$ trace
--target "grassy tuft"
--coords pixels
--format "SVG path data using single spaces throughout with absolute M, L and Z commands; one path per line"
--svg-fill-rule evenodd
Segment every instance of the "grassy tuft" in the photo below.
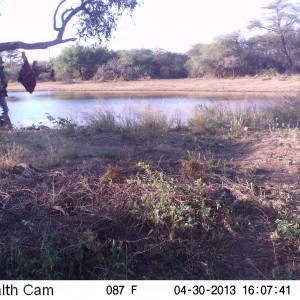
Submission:
M 6 145 L 4 146 L 0 145 L 0 171 L 4 171 L 11 170 L 12 168 L 20 163 L 23 155 L 24 154 L 24 150 L 22 146 L 17 145 L 13 143 L 12 145 Z
M 88 126 L 89 126 L 100 132 L 116 132 L 118 128 L 118 123 L 117 116 L 114 110 L 107 108 L 105 109 L 98 109 L 92 114 L 88 114 L 86 122 Z
M 298 95 L 294 97 L 284 96 L 282 100 L 279 104 L 272 106 L 269 107 L 267 113 L 268 116 L 271 121 L 270 126 L 270 128 L 274 129 L 281 128 L 299 128 L 300 124 L 300 103 L 299 94 L 296 94 Z

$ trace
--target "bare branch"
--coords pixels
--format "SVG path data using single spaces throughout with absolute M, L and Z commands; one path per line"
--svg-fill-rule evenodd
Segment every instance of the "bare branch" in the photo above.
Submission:
M 59 29 L 56 25 L 56 29 L 58 32 L 57 39 L 62 39 L 65 29 L 69 21 L 77 14 L 84 9 L 85 9 L 86 4 L 90 1 L 82 1 L 81 5 L 75 8 L 71 8 L 67 9 L 62 13 L 61 17 L 61 21 L 62 23 L 60 28 Z M 60 4 L 59 6 L 60 6 L 67 0 L 63 0 Z M 56 12 L 57 13 L 58 9 Z
M 79 37 L 92 37 L 101 34 L 107 39 L 110 37 L 111 31 L 115 28 L 117 19 L 125 9 L 133 10 L 137 4 L 139 0 L 107 0 L 107 4 L 105 1 L 91 0 L 82 0 L 78 3 L 77 1 L 77 7 L 73 8 L 72 6 L 63 10 L 62 6 L 68 1 L 66 0 L 60 0 L 60 1 L 54 13 L 53 20 L 53 28 L 57 33 L 56 39 L 50 41 L 34 43 L 29 43 L 18 41 L 0 43 L 0 51 L 7 51 L 19 49 L 31 50 L 36 49 L 45 49 L 52 46 L 76 40 L 76 38 L 63 39 L 66 27 L 73 17 L 80 15 L 79 21 L 77 20 L 78 25 L 84 28 L 79 31 Z M 119 5 L 117 9 L 115 9 L 115 5 Z M 63 13 L 59 13 L 61 9 Z M 91 12 L 89 9 L 91 6 Z M 60 20 L 58 19 L 60 14 Z
M 50 41 L 34 43 L 27 43 L 19 41 L 9 42 L 0 43 L 0 52 L 3 51 L 7 51 L 19 49 L 29 50 L 40 49 L 46 49 L 53 46 L 64 43 L 77 41 L 76 40 L 76 38 L 71 38 L 63 40 L 61 39 L 57 39 Z
M 57 14 L 61 6 L 65 1 L 66 3 L 66 0 L 62 0 L 57 7 L 54 14 L 53 21 L 53 26 L 55 31 L 59 31 L 61 29 L 59 28 L 58 28 L 56 24 Z

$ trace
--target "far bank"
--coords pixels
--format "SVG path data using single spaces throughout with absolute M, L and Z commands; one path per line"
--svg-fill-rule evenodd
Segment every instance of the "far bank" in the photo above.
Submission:
M 79 81 L 70 83 L 62 82 L 38 82 L 35 91 L 95 91 L 111 93 L 146 93 L 150 92 L 165 93 L 169 92 L 172 93 L 244 93 L 267 94 L 297 94 L 300 90 L 300 76 L 292 76 L 290 77 L 267 77 L 224 79 L 190 79 L 171 79 L 127 81 L 98 82 L 96 81 Z M 17 91 L 25 91 L 24 86 L 18 83 L 9 83 L 8 92 Z

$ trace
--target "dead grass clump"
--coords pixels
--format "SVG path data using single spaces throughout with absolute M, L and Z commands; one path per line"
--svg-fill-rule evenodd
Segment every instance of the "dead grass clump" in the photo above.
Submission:
M 92 114 L 89 114 L 87 121 L 87 125 L 93 128 L 97 131 L 104 132 L 120 132 L 124 138 L 139 138 L 145 136 L 155 136 L 160 135 L 167 132 L 170 126 L 166 116 L 160 111 L 155 109 L 151 105 L 147 105 L 139 110 L 136 110 L 131 107 L 125 107 L 121 115 L 117 115 L 113 110 L 107 109 L 101 109 Z
M 209 171 L 205 161 L 201 160 L 200 157 L 200 153 L 196 154 L 194 153 L 188 152 L 188 159 L 181 159 L 181 163 L 183 171 L 183 173 L 194 178 L 201 178 L 207 175 L 208 171 Z
M 220 111 L 217 107 L 212 105 L 210 106 L 199 105 L 194 107 L 194 109 L 192 113 L 192 117 L 189 120 L 189 125 L 193 132 L 200 134 L 203 133 L 216 133 L 217 129 L 221 128 L 222 121 L 221 123 L 221 121 L 222 115 L 220 115 Z
M 150 137 L 162 135 L 166 133 L 170 127 L 169 123 L 165 114 L 158 110 L 153 108 L 151 105 L 147 105 L 139 110 L 135 110 L 131 108 L 124 113 L 120 118 L 120 130 L 123 137 L 128 138 L 133 138 Z
M 120 180 L 121 176 L 120 170 L 117 168 L 110 165 L 106 168 L 106 169 L 105 173 L 99 178 L 100 183 L 110 183 L 115 182 L 119 180 Z
M 0 145 L 0 172 L 3 171 L 11 170 L 14 166 L 18 165 L 21 161 L 24 151 L 23 147 L 20 146 L 15 144 L 11 144 L 13 145 Z
M 98 109 L 94 112 L 92 114 L 88 114 L 87 117 L 87 125 L 92 127 L 93 128 L 97 131 L 104 132 L 116 132 L 118 128 L 118 123 L 117 116 L 114 110 L 107 108 L 105 109 Z
M 208 106 L 200 105 L 195 107 L 189 120 L 189 127 L 194 133 L 201 134 L 210 133 L 208 134 L 227 133 L 233 137 L 238 137 L 244 134 L 248 129 L 253 130 L 259 130 L 263 129 L 268 128 L 270 122 L 270 118 L 268 114 L 263 111 L 259 111 L 255 106 L 246 108 L 237 108 L 233 109 L 217 105 L 210 105 Z
M 293 97 L 285 95 L 279 104 L 272 106 L 268 108 L 267 114 L 271 120 L 270 125 L 271 129 L 282 128 L 299 128 L 300 124 L 300 104 L 299 93 Z

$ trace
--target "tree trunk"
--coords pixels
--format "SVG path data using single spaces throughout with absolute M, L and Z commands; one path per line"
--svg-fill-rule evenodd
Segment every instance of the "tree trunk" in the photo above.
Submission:
M 286 41 L 284 36 L 282 34 L 281 37 L 281 41 L 283 49 L 284 54 L 286 57 L 291 68 L 292 74 L 294 71 L 294 63 L 290 55 L 289 54 L 287 47 Z

